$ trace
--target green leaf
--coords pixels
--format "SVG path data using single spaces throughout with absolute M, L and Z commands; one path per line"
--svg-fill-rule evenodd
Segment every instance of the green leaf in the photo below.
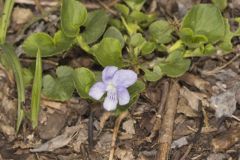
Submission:
M 226 8 L 228 4 L 227 5 L 227 0 L 212 0 L 212 3 L 222 11 Z
M 63 31 L 66 36 L 71 37 L 76 37 L 79 32 L 80 28 L 85 22 L 87 18 L 87 11 L 83 4 L 76 0 L 62 0 L 61 15 L 61 26 Z
M 209 56 L 213 54 L 214 53 L 216 53 L 216 49 L 212 44 L 208 44 L 204 46 L 204 45 L 201 46 L 192 50 L 188 50 L 184 53 L 184 57 L 196 57 Z
M 42 58 L 43 57 L 47 57 L 59 54 L 66 50 L 70 48 L 72 44 L 74 39 L 72 38 L 68 38 L 60 31 L 54 35 L 54 38 L 53 38 L 47 34 L 42 32 L 38 33 L 31 34 L 24 42 L 23 44 L 23 48 L 27 55 L 34 57 L 36 57 L 36 53 L 40 50 Z
M 157 81 L 163 77 L 163 74 L 160 67 L 156 65 L 157 66 L 154 66 L 152 71 L 151 71 L 148 69 L 143 69 L 145 74 L 144 73 L 144 78 L 148 81 L 154 81 L 152 82 Z
M 23 78 L 24 82 L 24 86 L 26 87 L 30 85 L 33 79 L 33 75 L 34 76 L 31 70 L 26 68 L 23 68 L 22 71 Z
M 38 117 L 40 109 L 41 90 L 42 86 L 42 65 L 41 54 L 40 50 L 38 50 L 37 55 L 36 62 L 35 73 L 34 77 L 32 90 L 31 103 L 31 115 L 32 127 L 35 128 L 37 127 L 38 123 Z
M 129 93 L 131 97 L 132 100 L 135 96 L 136 96 L 141 93 L 145 90 L 145 85 L 142 81 L 138 80 L 137 82 L 128 88 Z
M 189 28 L 193 31 L 194 35 L 203 35 L 207 38 L 209 43 L 214 43 L 220 40 L 224 37 L 225 33 L 225 23 L 220 11 L 218 8 L 211 4 L 198 4 L 193 7 L 186 15 L 183 20 L 182 23 L 181 29 L 185 28 Z
M 148 42 L 144 43 L 143 47 L 141 49 L 141 53 L 142 55 L 146 55 L 150 54 L 155 50 L 156 46 L 156 44 L 152 42 Z
M 220 49 L 221 49 L 225 52 L 228 53 L 232 51 L 233 47 L 231 40 L 232 40 L 232 39 L 235 35 L 232 31 L 231 33 L 230 25 L 227 18 L 226 20 L 225 18 L 225 28 L 226 32 L 223 40 L 219 45 Z
M 172 35 L 171 35 L 174 30 L 173 29 L 170 24 L 166 21 L 162 20 L 160 20 L 153 22 L 149 27 L 149 32 L 151 36 L 151 37 L 155 42 L 164 44 L 169 43 L 172 39 Z
M 148 21 L 149 16 L 146 14 L 140 11 L 138 11 L 134 10 L 134 12 L 133 10 L 129 16 L 129 18 L 138 23 L 145 22 L 143 21 Z
M 108 28 L 106 32 L 105 32 L 103 37 L 106 38 L 106 37 L 118 39 L 121 44 L 121 46 L 123 49 L 125 42 L 124 38 L 121 32 L 115 27 L 112 26 Z
M 234 18 L 235 22 L 239 23 L 238 24 L 238 27 L 236 31 L 234 32 L 234 36 L 240 36 L 240 17 L 236 17 L 238 18 Z
M 121 44 L 118 39 L 110 38 L 104 38 L 98 45 L 94 47 L 93 52 L 93 53 L 97 60 L 101 65 L 105 67 L 105 66 L 109 66 L 111 65 L 119 67 L 123 66 L 122 65 L 122 59 Z
M 191 30 L 193 29 L 188 28 L 184 28 L 180 30 L 179 35 L 181 39 L 188 47 L 192 48 L 196 48 L 208 42 L 208 38 L 204 35 L 196 34 Z
M 125 28 L 121 20 L 119 19 L 111 18 L 109 21 L 109 25 L 113 26 L 117 28 L 121 31 L 124 31 L 125 29 Z
M 76 41 L 77 39 L 77 42 L 82 49 L 86 52 L 90 54 L 91 54 L 91 50 L 90 46 L 86 43 L 82 36 L 78 35 L 80 36 L 77 36 Z
M 47 75 L 43 77 L 43 95 L 50 99 L 62 101 L 65 101 L 71 98 L 72 95 L 74 90 L 73 75 L 72 77 L 73 70 L 71 67 L 65 66 L 61 66 L 56 69 L 56 73 L 57 77 L 55 78 L 54 79 L 51 75 Z
M 30 56 L 36 56 L 38 51 L 39 49 L 43 57 L 46 56 L 52 55 L 55 51 L 54 42 L 52 38 L 48 34 L 44 33 L 35 33 L 33 34 L 32 34 L 24 41 L 23 48 L 26 53 Z
M 3 44 L 5 45 L 0 45 L 0 48 L 2 48 L 4 53 L 4 54 L 1 55 L 4 57 L 2 57 L 13 72 L 14 74 L 15 79 L 17 88 L 18 103 L 18 107 L 17 120 L 16 130 L 18 133 L 21 124 L 24 117 L 24 112 L 22 108 L 22 105 L 25 101 L 25 95 L 24 80 L 22 72 L 22 67 L 18 58 L 16 54 L 15 53 L 14 49 L 11 45 L 7 44 Z
M 93 11 L 88 14 L 87 20 L 84 26 L 85 26 L 85 31 L 81 33 L 82 36 L 87 44 L 90 44 L 96 41 L 101 37 L 105 30 L 109 19 L 109 16 L 104 11 L 100 10 L 95 10 L 97 11 Z
M 0 14 L 0 44 L 4 44 L 5 42 L 5 40 L 7 32 L 8 27 L 11 19 L 11 15 L 14 4 L 14 0 L 9 0 L 5 1 L 2 13 L 0 11 L 1 16 Z
M 70 38 L 65 36 L 65 34 L 61 31 L 59 31 L 55 33 L 53 38 L 55 51 L 54 52 L 56 53 L 51 53 L 55 55 L 56 54 L 60 54 L 65 51 L 71 48 L 74 42 L 74 39 L 76 38 Z
M 141 30 L 140 26 L 136 23 L 130 22 L 126 22 L 126 21 L 122 16 L 121 18 L 122 22 L 127 31 L 129 35 L 131 35 L 135 33 L 139 30 Z
M 163 73 L 170 77 L 178 77 L 182 75 L 189 69 L 191 62 L 189 59 L 186 59 L 182 57 L 182 53 L 180 51 L 176 51 L 174 52 L 169 54 L 169 55 L 166 60 L 158 64 L 159 65 L 162 72 Z
M 128 16 L 129 12 L 129 9 L 126 5 L 118 3 L 113 7 L 115 7 L 117 11 L 118 11 L 125 16 Z
M 89 98 L 89 95 L 88 94 L 90 89 L 95 82 L 96 80 L 95 81 L 95 76 L 93 72 L 86 68 L 82 67 L 83 68 L 78 68 L 74 70 L 73 79 L 74 77 L 74 83 L 79 95 L 80 95 L 81 98 Z
M 141 33 L 135 33 L 131 35 L 130 38 L 129 44 L 134 47 L 137 47 L 141 45 L 146 41 L 142 35 Z
M 138 11 L 142 9 L 143 6 L 146 1 L 147 0 L 124 0 L 125 3 L 133 10 L 138 10 Z

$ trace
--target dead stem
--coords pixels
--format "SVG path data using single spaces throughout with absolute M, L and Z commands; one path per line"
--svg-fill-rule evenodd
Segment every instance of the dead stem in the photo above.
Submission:
M 173 128 L 174 124 L 174 120 L 176 112 L 179 95 L 179 91 L 180 87 L 177 81 L 174 81 L 170 86 L 170 90 L 168 95 L 165 107 L 165 111 L 161 127 L 159 139 L 159 149 L 158 154 L 156 158 L 156 160 L 168 160 L 169 152 L 172 141 Z
M 100 0 L 97 0 L 98 3 L 109 12 L 114 15 L 117 15 L 117 12 L 111 9 L 110 7 Z
M 229 61 L 228 62 L 221 66 L 217 67 L 214 69 L 210 71 L 201 71 L 202 73 L 203 74 L 207 76 L 216 74 L 216 73 L 220 72 L 220 71 L 228 66 L 232 63 L 239 58 L 240 54 L 236 54 L 235 57 L 234 57 Z
M 111 149 L 109 157 L 109 160 L 113 160 L 114 157 L 115 147 L 117 136 L 119 129 L 121 123 L 123 119 L 127 117 L 129 113 L 128 111 L 124 111 L 126 112 L 122 112 L 117 119 L 116 119 L 114 128 L 113 133 L 112 140 Z
M 154 138 L 156 134 L 159 130 L 161 126 L 161 123 L 163 112 L 166 102 L 169 91 L 169 82 L 167 79 L 165 82 L 164 80 L 162 87 L 161 85 L 161 89 L 162 93 L 160 102 L 157 105 L 157 110 L 158 108 L 156 119 L 151 133 L 150 136 L 146 137 L 146 140 L 149 142 L 151 142 L 153 138 Z
M 48 65 L 58 66 L 58 62 L 55 62 L 51 60 L 42 60 L 44 64 L 50 64 Z M 21 58 L 20 58 L 20 61 L 24 63 L 32 63 L 36 60 L 33 59 Z

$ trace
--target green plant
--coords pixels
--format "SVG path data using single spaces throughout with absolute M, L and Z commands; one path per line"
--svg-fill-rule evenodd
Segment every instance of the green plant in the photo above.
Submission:
M 144 12 L 143 7 L 146 1 L 144 0 L 124 0 L 123 3 L 116 3 L 115 8 L 119 13 L 117 17 L 112 17 L 102 10 L 87 11 L 83 4 L 76 0 L 62 0 L 60 29 L 52 35 L 41 32 L 32 34 L 23 42 L 23 48 L 27 56 L 32 57 L 36 57 L 36 62 L 34 75 L 30 70 L 21 68 L 19 61 L 14 53 L 14 49 L 10 49 L 4 45 L 2 47 L 5 53 L 11 53 L 3 56 L 2 60 L 7 62 L 14 61 L 11 67 L 14 71 L 17 82 L 19 103 L 18 128 L 23 117 L 23 111 L 20 106 L 24 101 L 24 85 L 29 84 L 33 78 L 31 110 L 31 119 L 33 128 L 37 127 L 38 115 L 40 108 L 40 104 L 41 94 L 50 99 L 60 101 L 68 101 L 76 90 L 80 97 L 86 99 L 90 102 L 97 100 L 102 101 L 101 97 L 107 92 L 110 96 L 107 96 L 106 101 L 110 98 L 115 99 L 113 106 L 105 105 L 105 108 L 109 110 L 115 110 L 117 114 L 133 105 L 138 99 L 141 93 L 145 91 L 145 86 L 148 81 L 153 82 L 157 81 L 164 76 L 175 78 L 180 76 L 189 70 L 191 63 L 190 57 L 195 57 L 208 56 L 214 54 L 218 50 L 225 54 L 232 52 L 233 48 L 231 41 L 233 37 L 240 35 L 240 27 L 235 31 L 231 31 L 229 20 L 222 15 L 221 11 L 226 8 L 225 1 L 213 1 L 214 4 L 200 4 L 193 6 L 185 16 L 182 21 L 175 24 L 163 19 L 159 19 L 155 13 L 148 13 Z M 76 68 L 72 68 L 69 66 L 58 66 L 55 74 L 42 75 L 42 64 L 41 59 L 60 55 L 73 47 L 71 46 L 78 46 L 92 57 L 96 64 L 105 68 L 102 74 L 84 67 Z M 132 79 L 131 83 L 127 85 L 121 85 L 127 81 L 118 76 L 118 72 L 131 73 Z M 109 68 L 113 68 L 114 72 L 108 71 L 111 82 L 105 82 L 104 75 Z M 92 87 L 99 93 L 95 95 L 91 92 Z M 6 32 L 6 27 L 1 27 L 2 29 L 1 33 Z M 149 60 L 144 59 L 150 56 L 154 57 Z M 240 22 L 239 17 L 234 20 Z M 7 16 L 1 19 L 10 19 Z M 126 96 L 118 96 L 123 93 Z M 103 77 L 101 82 L 99 77 Z

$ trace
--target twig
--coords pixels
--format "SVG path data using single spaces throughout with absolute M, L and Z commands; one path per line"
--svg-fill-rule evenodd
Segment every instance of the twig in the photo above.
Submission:
M 43 64 L 47 64 L 55 66 L 58 66 L 58 62 L 53 62 L 55 61 L 44 59 L 46 60 L 42 60 L 43 62 Z M 32 63 L 36 60 L 33 59 L 21 58 L 20 58 L 20 61 L 26 63 Z
M 117 136 L 119 129 L 121 123 L 124 118 L 127 117 L 127 116 L 129 112 L 127 111 L 124 112 L 123 111 L 117 119 L 115 123 L 114 129 L 113 132 L 112 140 L 111 149 L 109 157 L 109 160 L 113 160 L 114 157 L 115 147 Z
M 100 125 L 99 123 L 100 129 L 97 135 L 98 136 L 101 134 L 102 130 L 103 129 L 106 122 L 114 113 L 110 112 L 104 112 L 102 116 L 100 118 Z
M 97 0 L 98 3 L 109 12 L 114 15 L 117 15 L 117 12 L 113 10 L 107 5 L 103 2 L 99 0 Z
M 167 79 L 163 84 L 161 88 L 162 93 L 161 97 L 161 101 L 158 103 L 157 107 L 158 111 L 156 116 L 156 120 L 155 120 L 153 128 L 151 134 L 145 139 L 149 142 L 153 141 L 152 140 L 152 138 L 154 138 L 156 134 L 159 130 L 161 126 L 161 123 L 164 107 L 166 103 L 167 98 L 169 91 L 169 82 Z
M 232 118 L 238 121 L 239 122 L 240 122 L 240 118 L 236 117 L 238 116 L 232 115 Z
M 168 160 L 169 152 L 172 141 L 173 128 L 174 124 L 174 120 L 177 108 L 177 106 L 179 95 L 180 86 L 179 86 L 178 82 L 174 81 L 176 82 L 172 82 L 172 86 L 171 84 L 170 89 L 168 96 L 165 107 L 165 111 L 164 115 L 160 132 L 159 141 L 159 147 L 158 156 L 157 154 L 156 160 Z
M 112 7 L 113 6 L 121 0 L 115 0 L 111 1 L 108 5 L 107 3 L 108 7 Z
M 240 54 L 238 54 L 229 61 L 223 65 L 214 69 L 210 71 L 202 71 L 202 74 L 207 75 L 212 75 L 219 72 L 220 71 L 225 68 L 239 58 Z

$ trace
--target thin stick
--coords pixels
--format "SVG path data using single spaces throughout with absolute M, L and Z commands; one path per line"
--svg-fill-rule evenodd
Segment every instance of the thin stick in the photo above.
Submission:
M 96 1 L 104 8 L 112 14 L 115 15 L 117 15 L 117 12 L 113 10 L 107 5 L 103 2 L 99 0 Z
M 202 71 L 202 74 L 207 75 L 215 75 L 213 74 L 217 73 L 228 66 L 232 63 L 239 58 L 240 54 L 238 54 L 229 61 L 223 65 L 214 69 L 210 71 Z
M 127 111 L 124 112 L 123 111 L 117 119 L 115 123 L 114 129 L 113 132 L 112 140 L 111 149 L 109 157 L 109 160 L 113 160 L 114 157 L 115 147 L 117 136 L 119 129 L 121 123 L 124 118 L 127 117 L 129 112 Z
M 169 152 L 172 141 L 173 128 L 174 124 L 174 120 L 176 112 L 179 95 L 180 86 L 179 86 L 178 82 L 174 81 L 170 87 L 170 92 L 169 92 L 165 108 L 165 112 L 162 123 L 160 132 L 159 141 L 159 150 L 156 160 L 168 160 Z

